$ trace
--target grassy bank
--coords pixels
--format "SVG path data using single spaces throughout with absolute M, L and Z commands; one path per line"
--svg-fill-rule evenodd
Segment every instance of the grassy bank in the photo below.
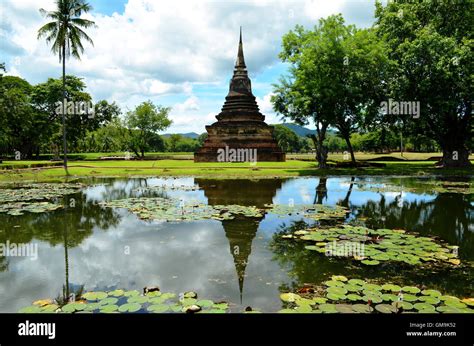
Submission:
M 73 176 L 79 177 L 88 176 L 134 176 L 138 175 L 155 176 L 188 176 L 211 177 L 277 177 L 339 175 L 449 175 L 464 176 L 473 174 L 473 169 L 439 169 L 434 166 L 435 161 L 377 161 L 385 164 L 385 167 L 347 168 L 340 168 L 318 169 L 315 161 L 289 160 L 285 162 L 260 162 L 253 165 L 249 163 L 196 163 L 191 160 L 165 160 L 127 161 L 123 160 L 113 161 L 78 161 L 69 163 L 69 173 Z M 62 167 L 43 167 L 45 168 L 17 169 L 10 169 L 0 170 L 0 181 L 31 180 L 52 180 L 62 178 L 66 175 Z M 16 162 L 6 161 L 4 165 L 11 165 Z

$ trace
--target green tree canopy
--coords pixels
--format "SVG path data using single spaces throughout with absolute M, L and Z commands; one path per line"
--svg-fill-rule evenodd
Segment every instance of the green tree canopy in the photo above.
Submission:
M 171 108 L 155 105 L 150 101 L 146 101 L 138 106 L 134 110 L 127 113 L 125 120 L 126 125 L 129 130 L 131 138 L 131 147 L 138 157 L 141 152 L 141 156 L 143 159 L 145 151 L 149 148 L 152 141 L 158 131 L 162 131 L 169 127 L 173 122 L 167 117 Z
M 415 133 L 435 139 L 443 150 L 442 165 L 447 166 L 470 166 L 469 155 L 469 142 L 472 138 L 473 129 L 472 114 L 472 102 L 474 94 L 474 56 L 473 52 L 474 42 L 473 31 L 474 13 L 471 1 L 391 1 L 386 6 L 376 3 L 376 20 L 375 27 L 379 36 L 385 40 L 390 47 L 390 57 L 396 64 L 394 73 L 392 73 L 389 80 L 390 92 L 389 96 L 397 100 L 410 101 L 419 101 L 421 110 L 419 118 L 415 119 L 406 117 L 402 119 L 406 128 Z

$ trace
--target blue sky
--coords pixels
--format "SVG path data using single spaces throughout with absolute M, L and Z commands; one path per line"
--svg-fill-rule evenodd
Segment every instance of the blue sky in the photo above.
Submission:
M 94 46 L 85 45 L 85 51 L 80 61 L 71 59 L 67 64 L 67 72 L 83 78 L 94 101 L 104 99 L 117 102 L 124 112 L 147 100 L 172 108 L 170 115 L 174 124 L 166 132 L 204 132 L 205 125 L 213 123 L 221 108 L 228 90 L 228 83 L 231 78 L 237 50 L 239 27 L 243 26 L 244 53 L 254 92 L 261 110 L 267 117 L 267 123 L 279 123 L 282 118 L 273 112 L 270 101 L 272 86 L 287 69 L 278 59 L 282 36 L 298 23 L 309 28 L 316 24 L 319 18 L 333 14 L 342 13 L 347 22 L 364 28 L 373 24 L 374 0 L 291 0 L 195 1 L 191 0 L 156 1 L 152 0 L 88 0 L 94 9 L 84 17 L 96 21 L 97 27 L 87 31 L 94 41 Z M 1 0 L 0 11 L 0 61 L 6 63 L 8 74 L 20 76 L 33 84 L 59 77 L 61 73 L 61 66 L 44 41 L 37 41 L 37 29 L 47 22 L 39 15 L 39 8 L 54 10 L 54 0 Z

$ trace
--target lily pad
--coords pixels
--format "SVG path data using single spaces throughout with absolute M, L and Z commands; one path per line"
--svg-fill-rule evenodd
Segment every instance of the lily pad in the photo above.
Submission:
M 411 294 L 416 294 L 420 292 L 420 289 L 418 287 L 412 286 L 405 286 L 400 289 L 404 292 L 413 293 Z
M 120 306 L 119 309 L 120 312 L 125 312 L 132 313 L 137 311 L 141 309 L 141 304 L 137 303 L 127 303 Z
M 422 310 L 426 312 L 427 311 L 431 311 L 435 312 L 436 310 L 434 306 L 430 304 L 426 303 L 416 303 L 415 305 L 414 303 L 414 308 L 420 311 Z
M 161 313 L 165 312 L 169 310 L 169 306 L 167 305 L 163 305 L 156 304 L 148 306 L 147 310 L 153 312 L 157 313 Z
M 375 308 L 376 310 L 382 313 L 394 313 L 397 311 L 395 307 L 391 305 L 385 304 L 379 304 L 375 306 Z
M 97 300 L 101 300 L 107 297 L 107 293 L 105 292 L 97 291 L 99 292 L 87 292 L 82 295 L 82 297 L 88 300 L 93 301 Z
M 284 293 L 280 295 L 281 300 L 285 302 L 294 302 L 296 300 L 302 298 L 298 295 L 293 293 Z
M 373 309 L 371 306 L 364 304 L 354 304 L 353 306 L 352 304 L 352 308 L 355 312 L 362 313 L 370 313 L 374 310 Z
M 118 305 L 113 304 L 111 305 L 105 305 L 100 307 L 100 312 L 103 313 L 113 313 L 118 311 L 119 307 Z

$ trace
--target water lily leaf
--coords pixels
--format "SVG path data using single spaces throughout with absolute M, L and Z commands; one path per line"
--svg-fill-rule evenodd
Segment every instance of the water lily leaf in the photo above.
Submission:
M 149 301 L 150 298 L 147 296 L 132 296 L 127 299 L 128 304 L 129 303 L 134 303 L 143 304 Z
M 87 292 L 82 295 L 82 297 L 88 300 L 92 301 L 97 300 L 101 300 L 107 297 L 107 293 L 105 292 L 97 291 L 99 292 Z
M 405 294 L 404 293 L 403 298 L 404 301 L 413 302 L 419 299 L 418 298 L 418 297 L 414 295 L 409 294 Z
M 383 288 L 381 286 L 374 284 L 367 283 L 363 285 L 364 290 L 374 290 L 379 291 Z
M 165 312 L 169 310 L 169 306 L 165 305 L 164 305 L 155 304 L 148 306 L 147 310 L 153 312 L 157 313 L 161 313 Z
M 420 292 L 420 289 L 418 287 L 412 286 L 405 286 L 400 289 L 404 292 L 413 293 L 411 294 L 416 294 Z
M 313 303 L 319 304 L 323 304 L 327 302 L 327 299 L 322 297 L 316 297 L 312 299 L 315 302 Z
M 347 291 L 352 292 L 357 292 L 362 290 L 362 286 L 351 284 L 347 284 L 344 287 Z
M 325 313 L 333 313 L 337 312 L 335 304 L 330 304 L 324 303 L 326 304 L 320 304 L 318 307 L 318 309 Z
M 184 298 L 197 298 L 197 293 L 192 291 L 188 291 L 190 292 L 185 292 L 184 294 Z
M 366 283 L 364 280 L 358 279 L 350 279 L 348 282 L 353 285 L 357 285 L 362 286 Z
M 118 290 L 114 290 L 109 292 L 108 293 L 109 296 L 113 296 L 118 297 L 123 296 L 125 291 L 120 289 L 116 289 Z
M 303 313 L 310 313 L 312 310 L 311 306 L 307 304 L 302 304 L 304 305 L 299 305 L 295 310 L 296 312 Z
M 313 305 L 316 303 L 313 300 L 305 298 L 301 298 L 296 300 L 295 301 L 296 304 L 301 306 L 302 305 Z
M 466 304 L 465 304 L 458 300 L 458 301 L 450 299 L 444 301 L 445 305 L 453 307 L 460 309 L 465 308 L 466 306 Z
M 374 310 L 373 309 L 371 306 L 364 304 L 354 304 L 353 306 L 352 304 L 352 308 L 355 312 L 362 313 L 370 313 Z
M 36 305 L 31 305 L 33 306 L 28 306 L 20 309 L 19 312 L 20 313 L 39 313 L 41 312 L 41 308 L 40 307 Z
M 440 306 L 436 307 L 436 309 L 438 312 L 447 313 L 460 313 L 460 309 L 456 308 L 457 307 L 442 305 L 444 306 Z
M 105 305 L 100 307 L 100 312 L 103 313 L 116 313 L 119 308 L 119 306 L 114 304 L 110 305 Z
M 376 310 L 382 313 L 394 313 L 397 311 L 395 307 L 391 305 L 385 304 L 379 304 L 375 306 L 375 308 Z
M 460 299 L 458 297 L 446 295 L 443 295 L 439 297 L 439 299 L 446 302 L 447 301 L 460 301 Z
M 384 284 L 383 286 L 382 284 L 382 289 L 386 291 L 397 292 L 401 291 L 401 287 L 397 285 L 391 284 Z
M 347 304 L 336 304 L 335 309 L 340 313 L 354 313 L 354 312 L 351 305 Z
M 393 306 L 397 309 L 402 308 L 404 310 L 412 310 L 414 305 L 406 301 L 396 301 L 392 303 L 392 307 Z
M 221 309 L 209 309 L 207 310 L 201 310 L 200 314 L 201 313 L 215 314 L 218 313 L 225 313 L 225 310 Z
M 370 300 L 371 301 L 375 304 L 382 303 L 383 299 L 382 300 L 381 296 L 373 295 L 366 295 L 362 297 L 362 301 L 363 300 L 367 302 Z
M 196 304 L 202 307 L 210 307 L 214 304 L 213 301 L 209 300 L 200 300 L 196 302 Z
M 113 305 L 117 303 L 118 299 L 114 297 L 107 297 L 109 298 L 105 298 L 99 301 L 98 302 L 99 305 L 106 305 L 110 304 Z
M 389 301 L 394 302 L 398 300 L 398 296 L 393 294 L 384 294 L 381 296 L 384 301 Z
M 326 291 L 329 293 L 335 294 L 338 295 L 344 295 L 348 292 L 344 287 L 340 287 L 332 286 L 333 287 L 329 287 Z
M 373 266 L 371 265 L 376 265 L 380 264 L 380 262 L 376 260 L 362 260 L 361 263 L 364 263 L 362 264 Z
M 130 313 L 135 312 L 141 309 L 141 304 L 137 303 L 127 303 L 120 306 L 119 309 L 120 312 L 126 312 Z
M 44 305 L 46 306 L 41 307 L 41 312 L 44 313 L 52 313 L 56 312 L 56 310 L 60 307 L 56 304 L 50 304 L 48 305 Z
M 418 297 L 418 300 L 429 304 L 435 305 L 439 303 L 440 301 L 441 300 L 437 297 L 431 296 L 422 296 Z
M 85 309 L 87 304 L 78 303 L 74 302 L 75 303 L 69 303 L 61 307 L 62 312 L 71 313 L 76 311 L 80 311 Z
M 176 297 L 176 294 L 172 293 L 163 293 L 159 296 L 164 300 L 166 300 L 171 299 Z
M 215 309 L 220 309 L 224 310 L 228 309 L 228 304 L 226 303 L 216 303 L 218 304 L 214 304 L 213 307 Z
M 302 298 L 298 295 L 293 293 L 284 293 L 280 295 L 281 300 L 285 302 L 294 302 L 296 300 Z
M 433 305 L 426 303 L 416 303 L 415 305 L 414 303 L 414 308 L 420 311 L 422 310 L 426 312 L 427 311 L 432 311 L 432 312 L 436 311 L 435 307 Z
M 98 303 L 87 303 L 84 310 L 87 311 L 92 311 L 102 308 L 102 307 L 103 306 Z
M 340 281 L 332 280 L 328 280 L 330 281 L 325 281 L 324 284 L 331 287 L 344 287 L 344 283 Z
M 436 297 L 440 297 L 442 295 L 441 292 L 440 292 L 436 290 L 430 289 L 426 289 L 428 290 L 423 290 L 421 293 L 424 295 L 434 296 Z
M 342 275 L 333 275 L 332 278 L 333 281 L 344 281 L 342 282 L 348 281 L 348 278 Z
M 328 299 L 336 301 L 345 299 L 345 296 L 343 295 L 336 294 L 332 293 L 328 293 L 326 296 Z
M 123 296 L 128 297 L 138 296 L 141 294 L 136 290 L 129 290 L 131 291 L 127 291 L 123 292 Z
M 180 303 L 184 306 L 188 306 L 195 305 L 197 301 L 197 299 L 193 298 L 184 298 L 180 300 Z
M 362 300 L 362 297 L 356 294 L 349 294 L 345 297 L 348 299 L 352 301 L 357 301 Z

